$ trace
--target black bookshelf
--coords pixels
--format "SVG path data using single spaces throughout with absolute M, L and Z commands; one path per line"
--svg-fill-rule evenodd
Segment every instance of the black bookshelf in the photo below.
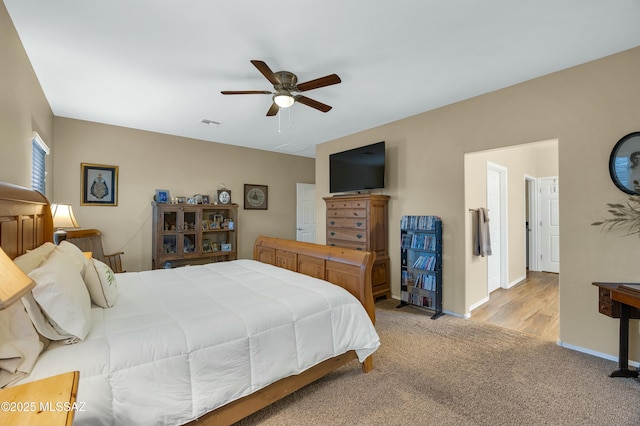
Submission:
M 413 305 L 433 311 L 432 319 L 436 319 L 443 314 L 442 307 L 442 220 L 437 216 L 403 216 L 401 220 L 401 301 L 397 308 L 409 305 Z

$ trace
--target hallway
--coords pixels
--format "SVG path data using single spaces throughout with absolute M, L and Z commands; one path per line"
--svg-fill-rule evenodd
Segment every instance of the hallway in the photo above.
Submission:
M 559 337 L 559 309 L 558 300 L 559 274 L 544 272 L 528 272 L 526 280 L 507 290 L 500 288 L 491 293 L 489 301 L 471 312 L 471 320 L 488 323 L 534 335 L 550 341 L 556 342 Z

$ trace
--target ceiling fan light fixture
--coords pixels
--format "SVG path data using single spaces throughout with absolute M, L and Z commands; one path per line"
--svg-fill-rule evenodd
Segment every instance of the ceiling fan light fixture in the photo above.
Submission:
M 280 92 L 275 94 L 273 98 L 273 99 L 276 104 L 277 105 L 281 108 L 287 108 L 291 107 L 294 103 L 295 101 L 294 97 L 290 94 L 286 92 Z

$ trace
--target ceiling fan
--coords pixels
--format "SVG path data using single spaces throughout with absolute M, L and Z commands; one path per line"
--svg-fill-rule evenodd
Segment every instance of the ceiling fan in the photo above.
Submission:
M 323 77 L 302 83 L 297 83 L 298 80 L 296 75 L 288 71 L 283 71 L 273 72 L 265 62 L 258 60 L 251 60 L 251 62 L 265 77 L 273 86 L 275 91 L 220 91 L 224 95 L 263 94 L 273 95 L 273 102 L 266 115 L 269 116 L 275 116 L 278 112 L 280 108 L 287 108 L 291 106 L 296 102 L 309 106 L 325 113 L 332 109 L 332 107 L 297 93 L 319 88 L 340 83 L 340 78 L 335 74 L 328 75 Z

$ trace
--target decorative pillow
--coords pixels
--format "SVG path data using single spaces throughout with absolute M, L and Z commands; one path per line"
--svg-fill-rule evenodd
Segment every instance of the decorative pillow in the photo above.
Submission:
M 19 268 L 24 272 L 28 274 L 42 264 L 55 249 L 56 247 L 52 242 L 45 242 L 44 244 L 22 255 L 15 258 L 14 261 Z
M 89 261 L 84 255 L 80 248 L 75 245 L 71 243 L 66 241 L 62 241 L 57 247 L 56 245 L 56 250 L 62 253 L 70 259 L 79 271 L 82 276 L 84 274 Z
M 96 259 L 92 258 L 89 262 L 84 275 L 84 280 L 90 295 L 91 301 L 95 304 L 103 308 L 110 308 L 114 306 L 117 298 L 117 282 L 114 273 L 110 267 L 104 263 Z
M 60 336 L 43 335 L 53 340 L 60 340 L 60 337 L 83 340 L 88 334 L 91 324 L 91 300 L 85 284 L 76 266 L 68 256 L 58 251 L 54 251 L 41 266 L 32 271 L 29 275 L 36 283 L 32 295 L 44 314 L 49 323 Z M 37 313 L 27 307 L 29 313 L 37 329 Z

